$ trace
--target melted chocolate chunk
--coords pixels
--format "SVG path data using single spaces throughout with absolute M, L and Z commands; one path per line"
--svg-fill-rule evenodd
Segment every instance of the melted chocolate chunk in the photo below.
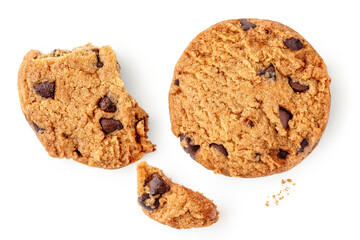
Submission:
M 174 82 L 175 85 L 178 86 L 179 86 L 179 80 L 177 78 Z
M 253 121 L 247 118 L 246 117 L 245 123 L 246 121 L 251 128 L 255 126 L 253 125 L 255 125 Z
M 303 92 L 309 89 L 309 86 L 300 84 L 300 83 L 293 81 L 293 79 L 289 78 L 289 84 L 294 91 L 297 92 Z
M 170 190 L 170 186 L 166 183 L 164 179 L 156 173 L 155 172 L 152 176 L 151 180 L 149 181 L 150 195 L 164 194 Z
M 309 143 L 307 139 L 303 139 L 301 143 L 300 142 L 301 148 L 300 147 L 299 152 L 304 152 L 305 148 L 309 145 Z
M 267 67 L 267 68 L 263 70 L 258 73 L 258 76 L 264 76 L 274 81 L 276 81 L 276 73 L 275 68 L 272 64 Z
M 117 108 L 115 104 L 109 97 L 106 96 L 104 97 L 99 101 L 98 105 L 100 109 L 106 112 L 114 112 L 118 109 Z
M 33 122 L 32 122 L 34 130 L 38 133 L 42 133 L 46 131 L 45 130 L 41 128 L 36 124 Z
M 303 48 L 304 46 L 302 42 L 297 38 L 293 37 L 293 38 L 286 39 L 284 42 L 285 46 L 293 50 L 299 50 Z
M 43 82 L 34 84 L 34 86 L 33 86 L 37 94 L 45 98 L 49 98 L 54 99 L 55 89 L 55 82 L 51 82 L 50 81 L 46 82 Z M 45 80 L 47 80 L 46 78 Z
M 186 153 L 190 154 L 191 158 L 193 158 L 195 161 L 195 156 L 197 151 L 200 147 L 200 145 L 195 145 L 191 144 L 192 140 L 188 137 L 183 134 L 181 135 L 180 136 L 180 142 L 182 142 L 184 138 L 185 139 L 187 143 L 187 147 L 184 146 L 183 148 Z
M 289 154 L 288 152 L 281 149 L 280 148 L 277 156 L 282 159 L 286 159 Z
M 211 147 L 215 148 L 217 150 L 221 153 L 226 156 L 228 156 L 228 153 L 226 149 L 223 145 L 215 144 L 216 143 L 211 143 L 210 146 Z
M 158 208 L 159 206 L 159 198 L 156 198 L 153 204 L 152 205 L 148 205 L 147 202 L 148 199 L 150 199 L 150 195 L 146 193 L 144 194 L 138 198 L 138 201 L 142 208 L 143 207 L 145 210 L 152 211 Z
M 91 50 L 97 54 L 99 54 L 99 49 L 93 49 Z
M 256 28 L 256 25 L 250 22 L 245 19 L 241 19 L 240 22 L 241 26 L 243 26 L 243 30 L 246 31 L 250 30 L 248 29 L 254 28 L 252 29 Z
M 94 51 L 97 57 L 98 62 L 96 64 L 97 67 L 99 68 L 103 67 L 104 64 L 100 61 L 99 54 L 99 49 L 92 49 L 93 53 Z
M 101 118 L 100 120 L 100 124 L 105 134 L 108 134 L 116 130 L 120 130 L 124 128 L 123 127 L 122 123 L 118 120 L 117 120 L 110 118 Z
M 279 107 L 279 111 L 280 121 L 284 128 L 287 129 L 289 128 L 288 122 L 293 116 L 289 111 L 282 107 Z
M 57 49 L 55 49 L 51 52 L 50 56 L 53 57 L 58 57 L 57 54 Z
M 81 152 L 77 149 L 75 149 L 75 153 L 80 157 L 82 157 L 82 156 Z

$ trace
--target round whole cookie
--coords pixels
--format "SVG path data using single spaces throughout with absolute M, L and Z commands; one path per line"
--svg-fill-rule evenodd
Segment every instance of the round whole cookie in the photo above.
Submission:
M 154 145 L 146 138 L 148 115 L 127 92 L 120 77 L 120 67 L 116 60 L 115 52 L 108 45 L 100 48 L 88 44 L 84 46 L 76 48 L 71 51 L 57 49 L 48 54 L 42 54 L 38 51 L 32 50 L 26 54 L 19 70 L 18 87 L 21 106 L 24 114 L 40 141 L 51 156 L 63 158 L 70 158 L 90 166 L 105 168 L 120 168 L 138 160 L 145 154 L 155 150 Z
M 249 177 L 258 177 L 286 171 L 298 164 L 314 149 L 322 135 L 328 121 L 330 106 L 330 80 L 325 63 L 315 50 L 300 34 L 283 24 L 267 20 L 253 19 L 238 19 L 220 22 L 203 31 L 191 42 L 177 62 L 169 94 L 169 106 L 172 129 L 175 136 L 180 138 L 181 146 L 194 159 L 205 167 L 214 171 L 228 176 Z

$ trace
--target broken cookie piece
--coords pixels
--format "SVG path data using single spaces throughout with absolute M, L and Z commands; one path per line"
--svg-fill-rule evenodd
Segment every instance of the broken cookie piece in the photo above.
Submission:
M 154 220 L 166 225 L 179 229 L 209 226 L 218 220 L 218 213 L 216 205 L 202 194 L 172 182 L 169 178 L 166 177 L 160 169 L 151 166 L 144 162 L 140 162 L 137 167 L 137 177 L 138 185 L 137 189 L 138 197 L 138 202 L 145 214 Z
M 40 141 L 48 152 L 51 157 L 70 158 L 90 166 L 113 169 L 123 167 L 138 160 L 145 154 L 155 150 L 155 146 L 147 139 L 148 123 L 148 115 L 126 91 L 119 72 L 120 68 L 114 52 L 110 46 L 98 47 L 88 44 L 69 51 L 57 49 L 48 54 L 43 54 L 33 49 L 26 54 L 20 68 L 18 78 L 18 88 L 21 106 L 26 118 L 35 131 Z

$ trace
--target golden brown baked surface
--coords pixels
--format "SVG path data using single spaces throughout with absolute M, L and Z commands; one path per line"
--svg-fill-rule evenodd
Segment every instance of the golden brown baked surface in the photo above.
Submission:
M 217 23 L 199 34 L 188 46 L 176 64 L 169 94 L 169 106 L 172 129 L 175 136 L 179 137 L 184 150 L 199 163 L 215 172 L 230 176 L 249 177 L 259 177 L 289 170 L 303 160 L 316 146 L 327 124 L 330 107 L 330 78 L 323 60 L 306 40 L 296 32 L 283 24 L 267 20 L 253 19 L 236 19 Z
M 151 166 L 144 162 L 140 162 L 137 167 L 137 178 L 138 184 L 137 189 L 139 206 L 142 206 L 143 212 L 152 219 L 161 223 L 178 229 L 209 226 L 218 220 L 218 214 L 216 205 L 202 194 L 198 192 L 195 192 L 181 185 L 176 184 L 166 177 L 160 169 Z
M 144 154 L 155 150 L 154 146 L 147 138 L 146 133 L 148 129 L 147 124 L 148 116 L 138 105 L 136 101 L 127 93 L 120 78 L 120 67 L 117 63 L 115 53 L 108 45 L 100 48 L 88 44 L 81 47 L 76 48 L 71 51 L 57 49 L 47 55 L 33 49 L 26 54 L 20 68 L 18 78 L 18 88 L 22 111 L 30 125 L 51 157 L 70 158 L 90 166 L 105 168 L 120 168 L 140 159 Z

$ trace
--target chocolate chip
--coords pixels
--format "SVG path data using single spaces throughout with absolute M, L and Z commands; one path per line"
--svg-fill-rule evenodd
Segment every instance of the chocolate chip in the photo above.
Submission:
M 276 79 L 276 73 L 275 68 L 271 63 L 266 69 L 259 72 L 258 71 L 258 76 L 262 76 L 264 75 L 266 77 L 275 81 Z
M 267 29 L 265 29 L 265 33 L 268 34 L 269 34 L 269 30 Z
M 94 51 L 97 57 L 98 62 L 96 64 L 97 67 L 99 68 L 103 67 L 104 64 L 100 61 L 99 54 L 99 49 L 92 49 L 93 53 Z
M 57 50 L 58 49 L 54 49 L 51 53 L 50 56 L 52 57 L 56 57 L 57 55 L 56 56 Z
M 182 134 L 181 136 L 180 134 L 180 143 L 185 137 L 185 139 L 187 143 L 187 147 L 184 146 L 183 148 L 186 153 L 190 154 L 191 158 L 195 159 L 195 156 L 197 151 L 200 147 L 200 145 L 195 145 L 191 144 L 192 140 L 188 137 Z
M 155 172 L 152 176 L 152 178 L 149 182 L 150 194 L 151 195 L 163 194 L 169 191 L 170 190 L 170 186 L 166 183 L 164 179 L 156 173 Z
M 247 118 L 246 117 L 245 122 L 249 123 L 248 124 L 251 128 L 254 127 L 255 123 L 254 125 L 254 122 Z
M 185 137 L 184 133 L 183 135 L 182 133 L 180 136 L 180 142 L 182 142 Z
M 300 142 L 301 148 L 300 147 L 299 152 L 304 152 L 304 150 L 309 144 L 307 139 L 303 139 L 301 143 Z
M 33 122 L 32 122 L 34 130 L 37 132 L 41 133 L 45 132 L 45 130 L 41 128 L 36 124 Z
M 106 133 L 104 134 L 108 134 L 116 130 L 120 130 L 124 128 L 123 127 L 122 123 L 118 120 L 117 120 L 110 118 L 101 118 L 100 120 L 100 124 L 102 128 L 102 130 Z
M 228 156 L 228 153 L 226 149 L 223 145 L 215 144 L 216 143 L 211 143 L 210 146 L 211 147 L 215 148 L 217 150 L 221 153 L 226 156 Z
M 300 84 L 300 83 L 292 81 L 294 80 L 290 78 L 289 79 L 289 84 L 294 91 L 297 92 L 303 92 L 309 89 L 309 86 Z
M 75 149 L 75 153 L 80 157 L 82 157 L 82 156 L 81 152 L 77 149 Z
M 99 101 L 98 105 L 100 109 L 106 112 L 114 112 L 118 109 L 117 108 L 115 104 L 109 97 L 106 96 L 104 97 Z
M 282 107 L 279 107 L 279 111 L 280 121 L 285 129 L 289 128 L 288 122 L 293 116 L 289 111 Z
M 159 198 L 156 198 L 153 204 L 152 205 L 148 205 L 146 202 L 146 200 L 150 199 L 150 195 L 146 193 L 144 194 L 138 198 L 138 201 L 139 203 L 145 210 L 152 211 L 158 208 L 159 206 Z
M 284 42 L 285 45 L 289 48 L 293 50 L 299 50 L 303 48 L 304 46 L 302 42 L 297 38 L 293 37 L 293 38 L 286 39 Z
M 37 83 L 33 86 L 37 94 L 45 98 L 49 98 L 54 99 L 55 89 L 55 82 L 40 82 L 42 83 Z
M 117 60 L 116 62 L 116 66 L 120 72 L 121 68 L 121 67 L 119 63 L 118 62 Z
M 146 118 L 142 118 L 136 121 L 135 126 L 135 135 L 136 133 L 135 139 L 137 143 L 141 143 L 141 138 L 143 137 L 143 133 L 142 132 L 146 126 L 145 127 L 146 122 Z M 144 121 L 144 122 L 140 124 L 141 128 L 138 129 L 137 125 L 142 121 Z M 137 117 L 135 118 L 137 119 Z
M 255 126 L 254 125 L 253 121 L 249 120 L 249 126 L 251 127 Z
M 174 82 L 175 85 L 178 86 L 179 86 L 179 80 L 177 78 Z
M 289 153 L 288 152 L 281 149 L 280 148 L 277 156 L 282 159 L 286 159 Z
M 240 22 L 241 26 L 243 26 L 243 30 L 246 31 L 247 31 L 251 28 L 255 28 L 256 26 L 256 25 L 250 22 L 245 19 L 241 19 Z

